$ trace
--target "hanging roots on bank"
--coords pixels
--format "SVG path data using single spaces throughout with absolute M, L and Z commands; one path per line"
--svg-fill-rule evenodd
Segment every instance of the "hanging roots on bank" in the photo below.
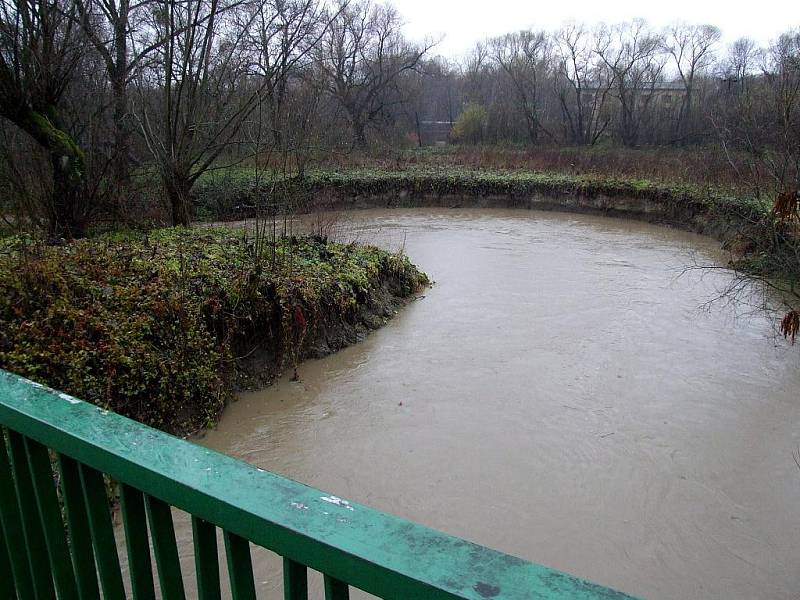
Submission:
M 782 221 L 786 221 L 791 219 L 800 217 L 798 213 L 798 201 L 800 197 L 797 190 L 778 194 L 772 212 L 776 216 Z
M 800 328 L 800 314 L 797 310 L 791 309 L 784 317 L 781 323 L 780 330 L 784 337 L 785 338 L 790 338 L 792 343 L 794 345 L 796 336 Z

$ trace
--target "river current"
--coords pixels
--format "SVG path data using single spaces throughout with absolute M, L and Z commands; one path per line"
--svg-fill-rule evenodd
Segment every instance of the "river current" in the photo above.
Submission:
M 200 443 L 296 480 L 446 532 L 634 594 L 650 598 L 797 598 L 800 594 L 800 472 L 792 456 L 800 444 L 800 354 L 777 335 L 765 312 L 722 300 L 705 306 L 732 282 L 729 271 L 687 269 L 695 265 L 725 265 L 725 257 L 712 239 L 643 223 L 580 215 L 508 210 L 360 210 L 327 223 L 335 237 L 402 250 L 436 282 L 365 341 L 326 358 L 302 363 L 299 383 L 283 378 L 267 389 L 242 394 Z M 267 598 L 281 593 L 280 565 L 265 553 L 255 552 L 256 578 Z M 178 523 L 179 534 L 189 543 L 189 529 Z

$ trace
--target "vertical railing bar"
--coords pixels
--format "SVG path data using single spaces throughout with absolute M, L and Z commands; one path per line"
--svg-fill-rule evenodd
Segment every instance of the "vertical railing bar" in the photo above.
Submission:
M 6 537 L 5 529 L 3 529 L 3 520 L 0 516 L 0 599 L 13 598 L 18 597 L 14 591 L 14 575 L 11 569 L 11 562 L 8 557 L 9 551 L 8 541 Z M 5 447 L 5 437 L 1 429 L 0 432 L 0 441 Z M 5 452 L 5 448 L 1 451 Z
M 14 592 L 13 581 L 13 577 L 9 560 L 6 537 L 2 523 L 2 519 L 0 519 L 0 600 L 5 600 L 16 596 Z M 0 433 L 0 440 L 4 440 L 1 431 Z
M 192 520 L 193 541 L 194 549 L 198 598 L 202 600 L 220 600 L 221 592 L 216 529 L 214 525 L 193 515 Z
M 223 531 L 227 562 L 233 600 L 254 600 L 256 596 L 252 564 L 249 545 L 249 541 L 237 535 L 227 531 Z
M 325 600 L 349 600 L 349 588 L 348 584 L 332 577 L 324 574 L 324 584 Z
M 134 600 L 155 600 L 155 589 L 151 559 L 143 492 L 125 484 L 119 484 L 120 505 L 125 533 L 131 589 Z
M 11 571 L 16 589 L 20 598 L 28 598 L 33 597 L 32 572 L 21 521 L 21 517 L 15 491 L 15 485 L 12 475 L 4 430 L 0 428 L 0 522 L 2 522 L 6 545 Z
M 66 534 L 57 492 L 52 465 L 48 449 L 34 440 L 25 438 L 25 446 L 37 505 L 50 562 L 50 567 L 59 600 L 78 599 L 78 593 L 66 538 Z
M 80 476 L 90 531 L 104 600 L 113 600 L 125 598 L 125 593 L 109 507 L 109 502 L 104 479 L 101 473 L 83 464 L 79 464 L 78 469 Z
M 16 487 L 17 497 L 21 518 L 23 532 L 26 542 L 32 577 L 34 595 L 38 599 L 55 598 L 55 591 L 51 572 L 49 566 L 43 569 L 42 560 L 49 555 L 37 508 L 23 435 L 8 429 L 8 435 L 11 463 Z
M 79 595 L 82 600 L 99 600 L 100 597 L 94 556 L 86 509 L 79 472 L 78 463 L 67 456 L 59 455 L 58 460 L 61 477 L 60 481 L 63 502 L 69 536 L 69 546 Z
M 161 592 L 164 600 L 183 600 L 185 595 L 170 505 L 149 495 L 145 495 L 145 502 L 151 533 Z
M 307 570 L 306 566 L 284 557 L 283 562 L 284 600 L 308 600 L 308 587 Z
M 17 597 L 14 588 L 14 581 L 8 554 L 7 543 L 4 529 L 2 525 L 2 519 L 0 519 L 0 600 L 5 600 Z M 0 439 L 5 443 L 1 431 L 0 433 Z

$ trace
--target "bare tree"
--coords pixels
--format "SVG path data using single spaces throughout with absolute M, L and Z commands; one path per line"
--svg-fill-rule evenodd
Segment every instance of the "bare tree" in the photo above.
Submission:
M 195 182 L 227 148 L 255 103 L 256 93 L 243 75 L 245 63 L 242 53 L 243 29 L 238 22 L 240 3 L 228 0 L 159 0 L 150 4 L 150 24 L 157 38 L 166 40 L 157 50 L 154 61 L 138 75 L 138 118 L 142 134 L 154 159 L 170 203 L 173 225 L 188 225 L 191 217 L 190 191 Z
M 467 101 L 476 102 L 484 102 L 489 94 L 493 92 L 490 74 L 492 67 L 487 43 L 483 42 L 478 42 L 470 50 L 462 64 L 461 73 L 464 80 L 465 96 Z
M 111 86 L 113 110 L 113 148 L 111 158 L 115 182 L 119 185 L 125 185 L 129 178 L 130 164 L 130 126 L 128 118 L 128 84 L 133 69 L 152 47 L 147 48 L 136 55 L 131 54 L 130 46 L 136 28 L 132 23 L 149 0 L 132 3 L 128 0 L 75 0 L 75 15 L 87 38 L 102 59 Z
M 330 96 L 336 100 L 344 110 L 352 130 L 355 144 L 362 149 L 367 147 L 366 129 L 396 100 L 389 92 L 399 76 L 410 69 L 414 69 L 434 44 L 430 43 L 417 47 L 407 42 L 400 31 L 401 21 L 395 9 L 388 5 L 377 5 L 368 0 L 359 1 L 347 4 L 340 0 L 337 12 L 321 41 L 317 55 L 319 67 L 325 78 Z
M 279 149 L 284 143 L 283 125 L 288 89 L 293 74 L 297 76 L 306 65 L 310 53 L 328 27 L 329 17 L 324 12 L 321 0 L 268 0 L 257 5 L 255 23 L 248 33 L 248 45 L 252 58 L 250 72 L 262 82 L 263 88 L 261 99 L 268 106 L 273 142 Z
M 661 79 L 665 61 L 659 52 L 663 45 L 660 36 L 652 31 L 642 19 L 599 29 L 595 46 L 595 52 L 610 70 L 613 80 L 612 93 L 619 102 L 620 118 L 617 124 L 619 137 L 625 146 L 635 146 L 639 141 L 643 120 L 647 115 L 654 96 L 654 89 Z
M 800 32 L 795 30 L 782 35 L 764 51 L 756 53 L 750 44 L 741 43 L 735 54 L 738 73 L 748 80 L 747 85 L 721 95 L 712 115 L 712 121 L 719 141 L 729 159 L 731 166 L 739 176 L 741 184 L 749 186 L 755 196 L 796 195 L 800 182 Z M 757 55 L 760 74 L 748 73 L 748 62 L 756 62 Z
M 493 39 L 490 44 L 493 59 L 510 80 L 517 99 L 517 105 L 525 120 L 529 140 L 531 144 L 538 144 L 540 131 L 546 134 L 548 138 L 553 139 L 553 135 L 542 123 L 541 115 L 545 101 L 545 88 L 547 79 L 550 75 L 551 57 L 551 45 L 546 32 L 519 31 Z
M 140 107 L 138 116 L 146 143 L 156 161 L 171 207 L 173 224 L 188 225 L 191 215 L 190 192 L 196 180 L 230 150 L 246 120 L 264 96 L 264 91 L 281 85 L 288 71 L 305 52 L 295 40 L 309 30 L 307 20 L 316 17 L 315 2 L 290 3 L 266 0 L 254 2 L 231 0 L 159 0 L 152 4 L 151 26 L 165 42 L 156 52 L 157 60 L 138 78 Z M 259 28 L 274 27 L 279 40 L 261 48 L 248 42 L 260 39 Z
M 796 203 L 800 198 L 798 191 L 800 187 L 800 29 L 795 29 L 780 36 L 769 48 L 763 72 L 766 85 L 768 106 L 772 108 L 768 113 L 771 118 L 773 135 L 775 140 L 774 151 L 767 154 L 766 158 L 769 168 L 778 188 L 785 194 L 794 193 Z
M 86 168 L 85 155 L 63 119 L 64 100 L 85 50 L 84 41 L 72 18 L 76 6 L 59 0 L 1 0 L 0 5 L 0 115 L 27 133 L 48 154 L 52 175 L 52 188 L 47 208 L 48 231 L 51 236 L 62 237 L 82 236 L 85 231 L 85 198 Z
M 561 112 L 562 123 L 567 141 L 581 145 L 593 145 L 608 128 L 609 120 L 605 110 L 606 104 L 613 80 L 608 69 L 594 63 L 592 50 L 588 34 L 584 26 L 577 24 L 568 24 L 556 33 L 554 37 L 556 45 L 556 71 L 554 82 Z
M 710 67 L 714 59 L 714 47 L 718 42 L 721 36 L 720 30 L 716 27 L 711 25 L 690 25 L 683 23 L 676 23 L 667 28 L 664 43 L 685 89 L 675 129 L 676 139 L 681 142 L 685 142 L 690 133 L 693 115 L 697 78 Z
M 729 47 L 725 67 L 725 72 L 723 73 L 726 77 L 729 85 L 736 84 L 742 90 L 745 86 L 745 82 L 750 75 L 758 53 L 758 49 L 756 43 L 751 39 L 744 37 L 738 39 Z

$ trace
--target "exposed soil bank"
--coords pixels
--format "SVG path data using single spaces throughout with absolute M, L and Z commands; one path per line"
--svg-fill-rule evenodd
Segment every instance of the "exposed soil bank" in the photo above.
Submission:
M 369 332 L 379 328 L 395 315 L 406 304 L 414 299 L 415 290 L 395 275 L 383 273 L 377 277 L 367 298 L 351 313 L 333 309 L 317 316 L 317 323 L 310 335 L 304 336 L 297 350 L 296 360 L 288 362 L 281 357 L 272 339 L 262 337 L 255 331 L 238 343 L 240 357 L 236 363 L 236 379 L 233 390 L 237 392 L 268 386 L 287 369 L 296 367 L 298 362 L 308 359 L 319 359 L 365 339 Z
M 436 207 L 459 208 L 518 208 L 580 213 L 637 220 L 663 225 L 709 236 L 720 241 L 731 257 L 729 265 L 738 271 L 767 280 L 796 302 L 795 290 L 800 282 L 800 266 L 796 258 L 800 249 L 800 238 L 795 224 L 777 219 L 768 201 L 728 195 L 714 189 L 650 181 L 581 175 L 550 174 L 519 171 L 467 171 L 455 169 L 451 171 L 441 170 L 322 172 L 311 173 L 302 183 L 306 196 L 304 207 L 310 211 L 321 209 L 334 210 L 361 208 Z
M 465 208 L 523 208 L 589 214 L 643 221 L 706 235 L 719 241 L 730 254 L 729 266 L 742 273 L 762 279 L 783 292 L 790 307 L 797 303 L 796 289 L 800 286 L 800 265 L 796 258 L 800 250 L 800 237 L 795 223 L 779 220 L 772 211 L 772 201 L 733 195 L 717 188 L 678 183 L 584 174 L 571 174 L 525 171 L 480 170 L 455 166 L 440 168 L 410 168 L 391 170 L 372 168 L 337 171 L 310 171 L 303 178 L 285 179 L 267 177 L 255 178 L 253 170 L 239 169 L 219 172 L 199 182 L 196 191 L 198 211 L 219 220 L 240 219 L 268 206 L 273 209 L 285 201 L 292 212 L 333 211 L 364 208 L 404 208 L 427 207 Z
M 521 208 L 565 211 L 634 219 L 666 225 L 711 236 L 723 241 L 729 241 L 740 236 L 762 220 L 769 210 L 768 206 L 756 200 L 728 195 L 714 189 L 645 180 L 521 171 L 489 171 L 453 167 L 449 168 L 414 168 L 403 170 L 357 169 L 342 171 L 312 171 L 304 177 L 281 182 L 281 192 L 295 198 L 295 204 L 301 211 L 385 208 L 441 207 L 452 208 Z M 238 218 L 275 193 L 275 181 L 255 185 L 252 171 L 236 170 L 210 177 L 198 184 L 196 199 L 201 209 L 217 218 Z
M 513 208 L 558 211 L 639 220 L 712 236 L 722 241 L 726 241 L 736 236 L 746 222 L 747 216 L 739 213 L 714 210 L 703 202 L 608 196 L 604 194 L 587 195 L 578 193 L 569 193 L 548 195 L 538 194 L 527 196 L 463 193 L 451 193 L 443 194 L 407 189 L 401 189 L 390 193 L 350 195 L 347 191 L 316 190 L 311 197 L 309 211 L 322 209 L 335 210 L 382 208 Z

